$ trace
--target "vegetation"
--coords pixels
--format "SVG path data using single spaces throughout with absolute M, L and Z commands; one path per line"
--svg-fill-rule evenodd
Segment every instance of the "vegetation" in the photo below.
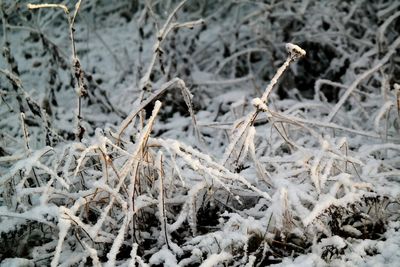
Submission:
M 206 0 L 120 1 L 65 1 L 55 4 L 1 0 L 3 57 L 0 63 L 0 142 L 0 260 L 12 266 L 263 266 L 275 264 L 307 266 L 340 265 L 394 265 L 400 258 L 399 208 L 400 204 L 400 80 L 400 54 L 399 1 L 379 0 L 367 4 L 362 1 L 210 1 Z

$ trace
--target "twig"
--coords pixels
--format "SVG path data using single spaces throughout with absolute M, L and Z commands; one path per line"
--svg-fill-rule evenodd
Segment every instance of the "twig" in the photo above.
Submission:
M 170 246 L 168 238 L 167 221 L 166 213 L 165 208 L 165 204 L 164 179 L 163 162 L 162 156 L 162 152 L 159 152 L 157 158 L 156 163 L 157 161 L 157 167 L 159 182 L 159 212 L 159 218 L 161 223 L 161 227 L 164 232 L 164 236 L 166 245 L 167 245 L 168 249 L 170 249 Z
M 82 97 L 88 96 L 87 87 L 84 80 L 85 76 L 84 70 L 82 70 L 80 62 L 76 52 L 75 39 L 74 34 L 75 30 L 74 26 L 75 20 L 81 4 L 82 0 L 78 0 L 75 6 L 74 13 L 71 18 L 68 8 L 62 4 L 27 4 L 28 9 L 53 8 L 61 8 L 64 12 L 67 18 L 68 23 L 69 27 L 69 33 L 71 42 L 72 52 L 72 65 L 74 72 L 74 76 L 76 80 L 78 86 L 77 90 L 78 104 L 76 138 L 80 141 L 82 140 L 85 130 L 85 129 L 82 125 Z
M 200 20 L 182 23 L 171 23 L 172 19 L 181 7 L 185 4 L 187 0 L 183 0 L 170 14 L 162 28 L 158 31 L 157 38 L 156 42 L 153 47 L 153 53 L 152 58 L 148 67 L 144 75 L 141 79 L 139 84 L 139 88 L 143 90 L 149 84 L 150 76 L 155 64 L 158 55 L 161 50 L 161 45 L 170 31 L 175 28 L 186 27 L 192 28 L 196 25 L 204 23 L 204 21 L 200 19 Z
M 367 78 L 378 70 L 386 64 L 386 63 L 396 51 L 397 48 L 400 44 L 400 37 L 397 37 L 396 39 L 389 48 L 389 50 L 386 54 L 375 66 L 358 76 L 358 77 L 347 89 L 339 101 L 334 107 L 324 122 L 328 123 L 333 119 L 339 110 L 343 105 L 350 95 L 363 80 Z
M 250 114 L 246 118 L 242 123 L 238 130 L 233 139 L 227 148 L 220 162 L 221 165 L 225 165 L 233 151 L 236 146 L 247 130 L 249 126 L 253 125 L 259 113 L 265 109 L 269 96 L 272 91 L 278 80 L 291 63 L 300 58 L 305 56 L 306 52 L 302 49 L 296 45 L 288 43 L 286 47 L 288 54 L 287 58 L 283 64 L 277 71 L 271 80 L 271 81 L 265 90 L 261 98 L 257 98 L 253 103 L 256 109 Z

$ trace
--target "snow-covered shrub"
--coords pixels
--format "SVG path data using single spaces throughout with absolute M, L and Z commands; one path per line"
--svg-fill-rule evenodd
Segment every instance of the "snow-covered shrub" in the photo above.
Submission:
M 56 5 L 41 5 L 41 1 L 32 1 L 28 6 L 22 1 L 1 1 L 3 58 L 0 62 L 1 95 L 0 194 L 0 256 L 5 264 L 124 266 L 262 266 L 278 263 L 282 265 L 341 264 L 346 261 L 359 266 L 369 261 L 391 264 L 395 262 L 383 247 L 394 253 L 399 246 L 399 122 L 400 90 L 398 48 L 400 44 L 398 21 L 400 5 L 395 1 L 379 1 L 366 5 L 359 1 L 283 1 L 276 3 L 241 1 L 174 0 L 156 1 L 65 1 Z

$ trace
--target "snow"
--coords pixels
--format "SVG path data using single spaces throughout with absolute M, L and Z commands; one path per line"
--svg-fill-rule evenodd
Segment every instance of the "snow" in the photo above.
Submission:
M 226 252 L 222 252 L 218 254 L 214 254 L 208 257 L 200 266 L 201 267 L 208 267 L 217 266 L 218 264 L 230 259 L 232 256 L 232 255 Z
M 165 247 L 164 246 L 161 250 L 154 254 L 153 254 L 149 260 L 149 263 L 152 264 L 162 264 L 163 266 L 170 267 L 174 267 L 178 266 L 177 263 L 176 257 L 174 256 L 170 250 Z
M 62 1 L 58 4 L 30 5 L 19 1 L 2 0 L 1 16 L 0 100 L 0 266 L 69 266 L 73 265 L 116 266 L 260 266 L 272 260 L 279 266 L 395 266 L 400 259 L 399 208 L 400 185 L 399 90 L 397 75 L 400 40 L 396 23 L 400 15 L 397 1 L 372 2 L 367 5 L 361 1 L 279 1 L 273 4 L 250 1 Z M 74 17 L 75 55 L 71 48 L 67 14 Z M 81 137 L 76 137 L 78 121 L 85 130 Z M 87 92 L 89 96 L 78 98 L 75 90 Z M 80 61 L 81 71 L 73 66 Z
M 360 231 L 354 227 L 350 225 L 344 225 L 342 228 L 344 231 L 352 235 L 357 237 L 362 235 L 361 231 Z
M 118 252 L 124 240 L 124 236 L 127 229 L 127 225 L 129 224 L 130 218 L 127 216 L 125 216 L 121 227 L 118 233 L 118 234 L 113 242 L 110 252 L 107 255 L 108 260 L 105 266 L 110 267 L 115 266 L 115 262 L 117 255 Z
M 255 98 L 252 100 L 252 104 L 258 109 L 266 112 L 267 110 L 268 112 L 268 108 L 266 104 L 259 98 Z
M 313 253 L 309 253 L 311 254 L 302 255 L 294 259 L 288 257 L 284 259 L 282 263 L 273 265 L 279 267 L 293 267 L 302 266 L 306 267 L 321 266 L 325 266 L 327 262 L 325 262 L 315 254 Z
M 58 224 L 59 232 L 58 242 L 55 250 L 55 254 L 51 262 L 51 266 L 54 267 L 54 266 L 58 266 L 63 243 L 67 235 L 67 233 L 71 225 L 71 222 L 67 219 L 62 219 L 61 216 L 60 217 Z M 64 209 L 62 206 L 59 211 L 60 215 L 61 215 L 65 214 L 64 213 Z
M 336 246 L 334 247 L 345 249 L 343 258 L 341 260 L 337 259 L 332 260 L 329 265 L 334 266 L 360 266 L 370 267 L 375 266 L 396 266 L 399 253 L 400 243 L 398 226 L 400 225 L 397 221 L 396 223 L 392 223 L 390 228 L 385 235 L 386 241 L 370 240 L 368 239 L 360 241 L 356 241 L 353 246 L 349 248 L 349 243 L 344 243 L 343 239 L 337 236 L 325 239 L 319 244 L 313 245 L 313 250 L 320 250 L 327 246 Z M 286 258 L 281 264 L 273 265 L 276 266 L 326 266 L 326 262 L 317 256 L 317 253 L 310 253 L 305 255 L 302 255 L 294 259 Z
M 35 266 L 35 263 L 31 260 L 26 259 L 22 258 L 5 258 L 0 264 L 1 267 L 31 267 Z
M 290 43 L 286 43 L 285 47 L 286 47 L 287 52 L 290 54 L 293 59 L 298 59 L 305 56 L 306 55 L 306 51 L 297 45 Z

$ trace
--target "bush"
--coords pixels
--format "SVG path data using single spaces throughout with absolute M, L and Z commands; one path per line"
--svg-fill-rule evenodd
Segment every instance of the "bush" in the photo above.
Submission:
M 3 59 L 0 63 L 1 82 L 0 209 L 0 257 L 4 264 L 124 266 L 242 266 L 334 264 L 392 264 L 400 258 L 395 252 L 399 247 L 399 96 L 399 14 L 396 0 L 371 3 L 332 1 L 328 3 L 315 1 L 267 3 L 244 1 L 107 1 L 95 0 L 75 3 L 43 5 L 37 2 L 27 5 L 17 1 L 0 1 L 2 13 Z

